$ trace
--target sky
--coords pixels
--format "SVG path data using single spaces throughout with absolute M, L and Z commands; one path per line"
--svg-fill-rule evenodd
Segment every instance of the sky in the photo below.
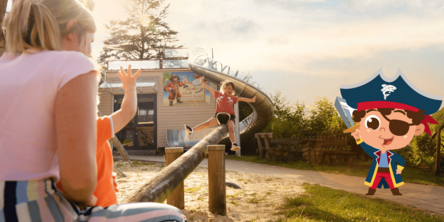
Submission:
M 197 47 L 204 48 L 210 55 L 213 48 L 215 60 L 245 73 L 250 72 L 254 79 L 271 94 L 278 90 L 292 102 L 304 102 L 309 105 L 314 103 L 317 97 L 326 97 L 332 102 L 340 93 L 340 85 L 353 84 L 364 80 L 381 68 L 386 76 L 391 77 L 400 68 L 410 81 L 427 93 L 444 96 L 444 1 L 434 0 L 332 0 L 328 1 L 318 0 L 196 0 L 189 1 L 176 0 L 165 0 L 170 6 L 167 21 L 172 29 L 178 31 L 179 43 L 191 50 Z M 104 24 L 115 19 L 124 19 L 126 15 L 123 9 L 124 0 L 94 0 L 96 4 L 93 14 L 98 28 L 93 45 L 93 56 L 97 58 L 103 46 L 103 41 L 107 35 Z

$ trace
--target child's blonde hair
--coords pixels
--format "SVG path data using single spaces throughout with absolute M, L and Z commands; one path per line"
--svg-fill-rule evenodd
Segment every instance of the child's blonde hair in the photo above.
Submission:
M 6 36 L 5 34 L 7 52 L 11 53 L 20 54 L 24 52 L 28 49 L 45 50 L 62 50 L 62 37 L 74 32 L 79 33 L 79 40 L 83 42 L 86 32 L 96 32 L 96 27 L 90 11 L 83 4 L 76 0 L 14 0 L 11 11 L 7 15 L 3 23 L 6 30 Z M 78 22 L 68 30 L 67 23 L 71 20 Z M 83 45 L 80 41 L 78 45 Z
M 224 80 L 226 81 L 221 82 L 221 86 L 219 91 L 222 93 L 224 93 L 225 88 L 229 86 L 230 85 L 231 85 L 233 89 L 232 94 L 233 97 L 235 94 L 235 86 L 233 82 L 229 80 Z

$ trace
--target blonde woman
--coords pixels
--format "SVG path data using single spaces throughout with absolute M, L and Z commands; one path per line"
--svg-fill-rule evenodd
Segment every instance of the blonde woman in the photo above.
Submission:
M 96 28 L 89 10 L 76 0 L 14 0 L 11 12 L 6 17 L 3 25 L 6 29 L 6 45 L 7 51 L 0 59 L 0 221 L 106 221 L 112 218 L 113 221 L 183 221 L 184 217 L 178 209 L 167 205 L 152 203 L 142 203 L 113 205 L 106 208 L 98 207 L 88 207 L 95 205 L 94 192 L 97 181 L 97 173 L 95 156 L 96 146 L 96 119 L 97 73 L 89 59 L 80 52 L 89 55 L 91 51 L 91 42 Z M 66 196 L 56 189 L 54 184 L 60 177 Z
M 235 112 L 232 106 L 239 101 L 248 102 L 255 102 L 256 96 L 251 99 L 238 97 L 234 96 L 235 94 L 235 87 L 233 82 L 226 80 L 221 83 L 220 92 L 214 90 L 207 85 L 204 81 L 204 76 L 200 78 L 201 85 L 210 92 L 214 96 L 217 101 L 215 115 L 207 121 L 192 128 L 185 124 L 184 127 L 186 132 L 190 135 L 194 132 L 202 130 L 206 128 L 222 124 L 226 124 L 228 127 L 229 137 L 232 143 L 231 151 L 236 151 L 240 150 L 240 146 L 236 143 L 234 133 L 234 126 Z

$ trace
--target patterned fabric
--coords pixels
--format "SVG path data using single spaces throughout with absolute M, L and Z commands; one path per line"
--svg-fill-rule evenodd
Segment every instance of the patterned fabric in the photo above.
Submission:
M 35 222 L 39 221 L 50 222 L 66 221 L 79 222 L 87 222 L 110 221 L 114 222 L 133 221 L 159 222 L 166 221 L 178 221 L 176 222 L 186 221 L 180 210 L 172 206 L 155 203 L 138 203 L 114 205 L 105 208 L 99 207 L 92 207 L 82 211 L 65 197 L 61 192 L 56 189 L 54 181 L 47 179 L 37 181 L 0 181 L 0 222 L 13 222 L 17 221 L 24 222 Z

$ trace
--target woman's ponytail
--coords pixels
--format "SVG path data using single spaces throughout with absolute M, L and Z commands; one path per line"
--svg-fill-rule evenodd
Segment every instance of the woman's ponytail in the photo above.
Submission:
M 6 30 L 5 38 L 6 42 L 6 49 L 8 53 L 20 54 L 24 52 L 28 49 L 43 50 L 62 50 L 62 35 L 70 34 L 71 30 L 66 30 L 66 26 L 69 20 L 77 20 L 77 26 L 81 29 L 80 32 L 86 33 L 86 31 L 95 32 L 96 28 L 91 14 L 89 10 L 85 8 L 82 4 L 75 0 L 14 0 L 11 10 L 7 15 L 3 23 Z

